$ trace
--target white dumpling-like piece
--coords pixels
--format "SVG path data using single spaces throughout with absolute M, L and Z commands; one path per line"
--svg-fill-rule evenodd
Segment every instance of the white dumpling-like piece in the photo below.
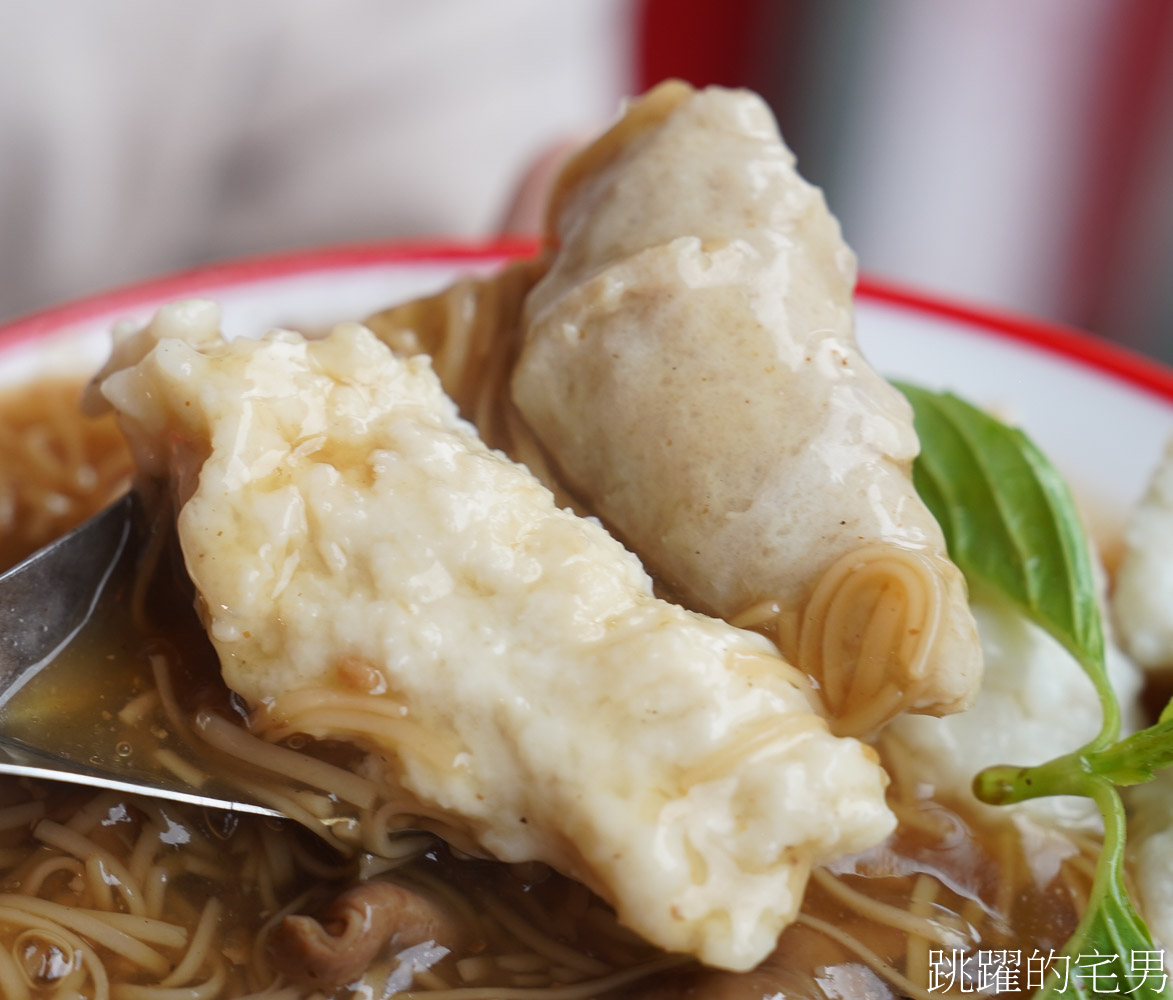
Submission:
M 224 344 L 206 303 L 172 308 L 116 352 L 122 366 L 103 379 L 101 390 L 120 413 L 145 474 L 169 474 L 180 494 L 179 539 L 226 682 L 257 710 L 253 726 L 260 734 L 301 731 L 320 738 L 351 739 L 382 753 L 394 793 L 505 861 L 541 860 L 585 883 L 614 905 L 621 919 L 656 945 L 729 969 L 749 969 L 765 957 L 796 913 L 811 866 L 880 841 L 895 823 L 884 801 L 885 776 L 869 746 L 830 734 L 801 687 L 799 676 L 764 638 L 658 599 L 639 561 L 597 524 L 560 508 L 527 470 L 485 446 L 442 391 L 426 357 L 399 360 L 364 327 L 344 325 L 319 342 L 286 332 Z
M 1166 969 L 1173 971 L 1173 770 L 1163 770 L 1152 781 L 1125 790 L 1125 800 L 1129 811 L 1128 854 L 1140 912 L 1147 923 L 1157 946 L 1164 949 Z
M 1095 737 L 1101 725 L 1101 708 L 1094 686 L 1073 656 L 1056 640 L 1005 600 L 983 595 L 972 602 L 984 652 L 985 672 L 976 703 L 970 711 L 943 718 L 906 716 L 892 722 L 882 733 L 879 744 L 896 782 L 910 790 L 978 809 L 971 787 L 975 775 L 985 767 L 1007 764 L 1036 765 L 1076 749 Z M 1088 798 L 1064 796 L 1033 799 L 1013 806 L 988 806 L 989 816 L 1024 815 L 1044 824 L 1070 829 L 1100 829 L 1100 816 L 1094 803 Z M 1109 679 L 1122 707 L 1126 729 L 1134 727 L 1141 677 L 1137 668 L 1119 649 L 1110 633 L 1106 638 L 1106 659 Z
M 1113 598 L 1113 613 L 1123 643 L 1138 663 L 1149 669 L 1173 669 L 1173 441 L 1169 442 L 1162 461 L 1154 472 L 1145 495 L 1132 513 L 1126 528 L 1124 553 L 1117 573 Z
M 547 235 L 549 270 L 527 298 L 525 341 L 512 380 L 513 400 L 571 489 L 689 606 L 738 622 L 776 615 L 781 649 L 817 679 L 842 732 L 868 731 L 901 711 L 943 714 L 968 707 L 980 681 L 980 651 L 962 576 L 946 556 L 941 531 L 913 489 L 909 469 L 918 449 L 909 403 L 860 356 L 853 334 L 854 259 L 819 191 L 800 178 L 764 101 L 750 93 L 666 83 L 634 103 L 616 126 L 567 165 L 552 198 Z

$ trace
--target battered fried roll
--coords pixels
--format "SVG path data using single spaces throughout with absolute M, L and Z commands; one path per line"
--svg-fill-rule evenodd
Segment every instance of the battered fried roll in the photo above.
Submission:
M 544 261 L 540 258 L 517 261 L 495 273 L 484 277 L 465 276 L 440 292 L 386 308 L 364 320 L 364 324 L 400 357 L 428 354 L 445 392 L 455 402 L 462 416 L 475 424 L 483 442 L 523 464 L 554 493 L 560 506 L 577 506 L 574 497 L 567 493 L 535 438 L 513 404 L 507 387 L 521 347 L 522 315 L 525 297 L 543 273 Z
M 941 531 L 913 489 L 909 468 L 918 448 L 907 401 L 865 363 L 854 340 L 852 298 L 856 264 L 819 192 L 800 178 L 765 103 L 748 92 L 713 89 L 700 92 L 668 82 L 633 104 L 619 123 L 568 165 L 551 200 L 547 237 L 550 268 L 526 300 L 525 341 L 512 380 L 513 400 L 571 488 L 691 607 L 748 625 L 776 617 L 781 649 L 819 681 L 840 732 L 867 732 L 901 711 L 946 714 L 968 706 L 980 681 L 980 650 L 961 574 L 946 556 Z
M 163 310 L 151 326 L 123 340 L 100 387 L 122 418 L 143 475 L 168 475 L 181 502 L 178 537 L 225 680 L 253 708 L 252 731 L 274 741 L 299 733 L 354 742 L 377 755 L 385 797 L 408 802 L 425 825 L 455 833 L 504 861 L 542 861 L 583 882 L 613 904 L 621 919 L 653 943 L 729 969 L 750 969 L 770 952 L 782 927 L 795 917 L 810 867 L 878 843 L 895 825 L 883 799 L 886 779 L 870 747 L 831 735 L 804 692 L 805 679 L 763 638 L 656 598 L 641 564 L 598 524 L 562 509 L 526 469 L 485 446 L 443 393 L 426 357 L 398 359 L 366 329 L 350 323 L 317 342 L 277 330 L 260 341 L 219 339 L 216 309 L 198 301 Z

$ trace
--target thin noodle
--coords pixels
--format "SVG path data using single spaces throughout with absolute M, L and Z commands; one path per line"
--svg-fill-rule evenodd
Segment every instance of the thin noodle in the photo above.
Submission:
M 494 972 L 496 967 L 493 959 L 483 955 L 478 955 L 459 960 L 456 964 L 458 974 L 465 983 L 475 983 L 480 980 L 487 978 Z
M 80 835 L 69 828 L 48 820 L 41 820 L 34 829 L 33 836 L 39 840 L 83 860 L 87 867 L 93 862 L 100 861 L 112 878 L 116 880 L 115 886 L 131 913 L 146 915 L 141 890 L 124 865 L 108 851 L 102 849 L 90 839 Z
M 269 866 L 265 863 L 263 858 L 258 858 L 256 877 L 256 889 L 264 910 L 269 911 L 277 909 L 279 904 L 273 883 L 272 872 Z
M 402 806 L 397 803 L 387 803 L 372 816 L 364 817 L 361 827 L 364 847 L 367 851 L 389 861 L 401 864 L 410 861 L 435 843 L 433 836 L 416 834 L 409 821 L 401 812 Z
M 7 1000 L 31 1000 L 31 995 L 23 976 L 15 961 L 6 948 L 0 948 L 0 994 Z
M 549 961 L 545 956 L 530 952 L 525 953 L 509 954 L 497 956 L 495 962 L 498 967 L 507 971 L 521 973 L 533 973 L 548 969 Z
M 816 868 L 811 871 L 811 879 L 829 894 L 851 909 L 875 923 L 888 926 L 907 934 L 920 937 L 951 949 L 964 947 L 971 943 L 968 934 L 961 930 L 950 927 L 941 921 L 873 899 L 849 887 L 825 869 Z
M 168 870 L 164 867 L 156 865 L 149 869 L 149 873 L 144 883 L 144 904 L 147 916 L 154 919 L 159 919 L 165 910 L 166 894 L 170 878 Z
M 434 970 L 429 968 L 420 968 L 413 970 L 413 980 L 424 986 L 431 991 L 440 992 L 450 988 L 452 984 Z
M 212 976 L 204 983 L 198 986 L 165 988 L 132 984 L 117 984 L 112 991 L 112 1000 L 212 1000 L 220 994 L 227 978 L 224 963 L 216 959 Z
M 377 746 L 410 746 L 415 753 L 425 758 L 431 766 L 439 768 L 449 766 L 459 751 L 454 741 L 429 731 L 418 723 L 402 719 L 390 719 L 381 712 L 323 708 L 289 716 L 286 726 L 262 732 L 267 739 L 277 741 L 298 733 L 305 733 L 316 736 L 346 734 L 365 738 Z
M 1072 870 L 1079 873 L 1089 883 L 1094 880 L 1096 868 L 1096 863 L 1093 859 L 1081 854 L 1064 859 L 1064 863 Z
M 145 943 L 170 948 L 181 948 L 187 944 L 189 937 L 187 929 L 177 924 L 153 918 L 118 912 L 88 911 L 79 909 L 78 912 L 86 913 L 123 932 Z
M 0 906 L 0 922 L 28 929 L 33 929 L 59 936 L 70 948 L 75 955 L 80 955 L 82 963 L 89 973 L 94 984 L 93 1000 L 109 1000 L 108 981 L 103 964 L 83 940 L 50 919 L 17 910 L 9 909 Z
M 329 864 L 314 857 L 312 853 L 304 846 L 299 838 L 293 838 L 288 842 L 296 867 L 320 880 L 331 881 L 338 880 L 348 875 L 352 866 L 348 863 L 336 864 Z
M 91 948 L 85 947 L 80 950 L 83 963 L 90 975 L 94 986 L 94 993 L 93 1000 L 109 1000 L 110 994 L 109 979 L 104 965 L 97 955 Z
M 483 933 L 481 917 L 466 896 L 442 879 L 433 876 L 425 872 L 418 871 L 411 873 L 410 882 L 420 884 L 442 899 L 456 911 L 465 930 L 469 932 L 466 937 L 470 940 L 477 940 Z
M 18 891 L 23 895 L 36 896 L 41 890 L 44 882 L 51 876 L 60 871 L 68 871 L 72 874 L 78 876 L 82 875 L 84 871 L 83 863 L 72 857 L 55 855 L 47 858 L 35 867 L 25 876 L 18 880 L 19 886 Z
M 104 792 L 97 795 L 85 805 L 76 811 L 64 825 L 70 830 L 80 835 L 87 835 L 96 827 L 105 820 L 109 819 L 112 812 L 122 808 L 122 798 L 115 792 Z
M 930 985 L 930 963 L 929 946 L 931 939 L 926 935 L 918 933 L 909 936 L 906 948 L 905 974 L 913 981 Z M 909 902 L 909 914 L 928 921 L 928 915 L 938 890 L 937 883 L 925 875 L 921 875 L 916 878 Z M 957 944 L 950 944 L 945 947 L 957 948 Z
M 0 809 L 0 831 L 6 831 L 25 826 L 30 826 L 44 816 L 45 806 L 42 801 L 35 800 L 28 802 Z
M 889 583 L 881 587 L 863 635 L 862 649 L 879 651 L 899 648 L 900 633 L 907 630 L 904 623 L 904 614 L 907 609 L 903 607 L 899 596 Z M 852 693 L 855 703 L 875 697 L 884 683 L 886 674 L 880 657 L 864 653 L 861 658 L 871 666 L 866 683 L 857 683 Z
M 907 699 L 907 694 L 895 685 L 889 685 L 883 689 L 875 699 L 853 711 L 842 714 L 829 720 L 829 727 L 832 733 L 837 736 L 860 735 L 875 731 L 880 725 L 900 712 L 900 707 Z
M 293 777 L 306 785 L 327 790 L 342 799 L 364 808 L 370 808 L 375 800 L 377 790 L 374 783 L 352 772 L 298 752 L 270 744 L 251 736 L 246 730 L 213 713 L 201 711 L 196 719 L 196 728 L 204 739 L 226 753 L 248 760 L 257 767 Z
M 389 698 L 372 699 L 368 696 L 347 694 L 330 689 L 306 688 L 281 695 L 271 703 L 258 710 L 254 728 L 264 730 L 279 723 L 283 719 L 293 717 L 325 707 L 345 709 L 384 716 L 393 721 L 402 719 L 407 713 L 406 706 L 400 702 Z
M 233 784 L 255 802 L 269 807 L 310 830 L 326 843 L 341 853 L 348 853 L 347 845 L 335 836 L 328 824 L 322 822 L 322 818 L 309 812 L 294 798 L 287 794 L 283 794 L 270 787 L 252 782 L 236 780 Z
M 611 966 L 568 946 L 554 940 L 510 910 L 488 896 L 482 896 L 481 901 L 490 914 L 519 941 L 553 962 L 566 965 L 589 975 L 600 975 L 611 971 Z
M 1018 845 L 1016 832 L 1012 824 L 1006 824 L 997 831 L 995 841 L 999 853 L 1000 873 L 995 904 L 998 913 L 1008 917 L 1011 913 L 1015 897 L 1017 893 L 1018 861 Z
M 807 602 L 798 637 L 798 665 L 820 681 L 833 713 L 852 716 L 850 727 L 843 720 L 833 729 L 838 733 L 860 733 L 885 720 L 873 707 L 882 700 L 887 712 L 894 714 L 917 696 L 927 670 L 927 658 L 939 632 L 945 594 L 941 577 L 925 554 L 896 546 L 876 545 L 843 555 L 824 572 Z M 861 617 L 864 621 L 857 648 L 852 647 L 851 660 L 840 638 L 856 634 Z M 895 653 L 901 689 L 887 676 Z
M 88 995 L 83 995 L 76 986 L 84 983 L 86 976 L 85 968 L 79 968 L 76 972 L 71 974 L 63 980 L 59 981 L 52 995 L 52 1000 L 89 1000 Z
M 826 713 L 821 700 L 817 695 L 814 682 L 805 672 L 785 661 L 771 660 L 757 656 L 747 657 L 736 653 L 735 659 L 741 671 L 746 675 L 747 679 L 752 680 L 759 676 L 770 681 L 782 678 L 801 691 L 821 715 Z
M 114 895 L 112 886 L 102 857 L 95 855 L 85 859 L 84 864 L 86 882 L 90 892 L 92 905 L 101 911 L 114 911 Z M 116 876 L 110 877 L 116 881 Z
M 931 993 L 910 980 L 855 937 L 827 922 L 800 911 L 795 921 L 825 935 L 855 954 L 878 974 L 902 991 L 906 996 L 915 1000 L 939 1000 L 943 997 L 961 996 L 951 991 L 935 991 Z
M 428 992 L 409 991 L 396 995 L 406 1000 L 588 1000 L 612 990 L 616 990 L 656 973 L 688 964 L 692 960 L 683 956 L 670 955 L 627 970 L 622 970 L 603 977 L 574 984 L 537 989 L 531 988 L 491 987 L 457 987 L 449 990 Z
M 336 819 L 342 819 L 336 815 L 336 802 L 332 796 L 318 790 L 293 788 L 287 791 L 291 798 L 297 800 L 305 810 L 321 820 L 332 822 Z
M 139 724 L 153 713 L 159 705 L 159 696 L 157 690 L 152 689 L 131 699 L 118 713 L 117 717 L 124 725 L 131 726 Z
M 984 903 L 976 899 L 967 899 L 963 904 L 961 909 L 960 916 L 969 924 L 974 927 L 981 927 L 990 915 Z
M 21 922 L 10 915 L 13 909 L 50 921 L 56 930 L 72 930 L 156 975 L 163 975 L 170 967 L 170 963 L 163 955 L 146 945 L 109 925 L 100 917 L 94 917 L 70 907 L 44 900 L 0 893 L 0 917 L 15 923 Z
M 191 852 L 186 852 L 180 862 L 183 871 L 214 881 L 221 881 L 227 878 L 228 874 L 224 867 L 206 858 L 198 856 Z
M 154 517 L 154 524 L 148 534 L 147 546 L 144 552 L 140 555 L 130 600 L 131 620 L 141 633 L 149 633 L 149 616 L 146 609 L 147 596 L 156 570 L 162 559 L 169 534 L 163 527 L 162 523 L 166 515 L 166 505 L 161 505 Z M 154 664 L 152 657 L 152 669 Z
M 743 609 L 728 619 L 728 623 L 738 628 L 747 629 L 756 629 L 773 623 L 782 611 L 782 605 L 775 599 L 764 599 Z
M 683 787 L 688 788 L 732 774 L 740 764 L 772 754 L 784 753 L 803 738 L 824 729 L 822 721 L 817 717 L 808 713 L 796 713 L 781 719 L 770 719 L 751 727 L 740 727 L 735 737 L 699 763 L 682 771 L 679 779 Z
M 1082 913 L 1087 907 L 1096 872 L 1096 863 L 1085 854 L 1081 853 L 1064 859 L 1060 869 L 1060 874 L 1065 888 L 1076 912 Z
M 287 916 L 301 911 L 312 895 L 312 890 L 307 890 L 278 910 L 262 923 L 252 943 L 252 960 L 248 972 L 250 983 L 259 990 L 262 982 L 272 984 L 275 974 L 269 966 L 267 954 L 267 945 L 269 936 L 275 927 Z
M 127 863 L 127 867 L 132 877 L 140 884 L 144 884 L 161 844 L 159 837 L 160 827 L 152 823 L 144 824 L 134 845 Z
M 12 956 L 17 959 L 18 968 L 22 967 L 28 978 L 35 980 L 51 979 L 55 996 L 67 991 L 74 991 L 85 982 L 87 975 L 80 956 L 63 935 L 50 930 L 26 928 L 18 932 L 9 951 Z M 51 968 L 45 969 L 43 961 L 39 970 L 36 966 L 37 957 L 43 957 L 46 950 L 55 951 Z M 48 971 L 48 978 L 42 975 Z
M 881 576 L 870 566 L 869 571 L 857 572 L 848 578 L 835 596 L 826 614 L 824 626 L 824 679 L 829 701 L 843 713 L 865 701 L 881 687 L 886 675 L 886 662 L 871 656 L 866 626 L 854 658 L 848 661 L 837 644 L 833 642 L 828 659 L 826 645 L 828 636 L 853 636 L 856 630 L 855 622 L 866 609 L 866 620 L 868 624 L 875 620 L 881 601 L 883 584 L 874 587 L 871 577 Z
M 186 717 L 178 703 L 172 686 L 166 657 L 158 653 L 148 656 L 150 668 L 165 716 L 177 736 L 189 743 L 193 742 L 191 731 L 187 723 Z
M 185 956 L 170 974 L 159 982 L 159 986 L 164 988 L 184 985 L 196 976 L 212 954 L 212 939 L 223 910 L 218 900 L 211 898 L 205 905 Z
M 905 802 L 898 796 L 889 796 L 889 805 L 897 815 L 900 826 L 914 828 L 936 839 L 949 831 L 935 809 L 927 809 L 922 801 Z M 893 756 L 891 745 L 886 744 L 884 748 L 886 756 Z M 905 753 L 905 748 L 897 744 L 902 754 Z
M 208 775 L 205 771 L 186 761 L 169 748 L 162 747 L 155 750 L 153 755 L 155 762 L 173 774 L 182 782 L 194 788 L 201 788 L 207 781 Z
M 285 830 L 276 831 L 268 827 L 262 827 L 260 831 L 262 846 L 262 855 L 265 866 L 270 873 L 270 878 L 275 885 L 283 885 L 295 879 L 295 863 L 290 844 L 291 840 Z

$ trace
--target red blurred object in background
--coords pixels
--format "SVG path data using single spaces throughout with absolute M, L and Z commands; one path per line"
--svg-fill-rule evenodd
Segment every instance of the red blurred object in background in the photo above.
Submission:
M 718 4 L 708 0 L 644 0 L 637 25 L 637 69 L 641 92 L 667 78 L 678 77 L 696 85 L 746 86 L 750 77 L 753 52 L 751 40 L 762 23 L 767 0 L 726 0 Z
M 963 0 L 947 5 L 926 5 L 920 0 L 888 0 L 880 6 L 824 0 L 641 0 L 636 27 L 637 78 L 644 89 L 671 75 L 693 83 L 750 86 L 769 100 L 806 176 L 825 189 L 866 269 L 948 294 L 1031 313 L 1092 330 L 1173 362 L 1173 4 L 1166 0 L 1072 3 L 1067 0 Z
M 1127 0 L 1116 7 L 1113 34 L 1104 41 L 1107 55 L 1101 74 L 1103 83 L 1099 105 L 1089 109 L 1090 153 L 1081 212 L 1069 265 L 1068 292 L 1075 321 L 1091 329 L 1119 328 L 1125 339 L 1146 341 L 1137 345 L 1152 350 L 1155 345 L 1141 325 L 1152 321 L 1135 315 L 1129 298 L 1144 291 L 1132 287 L 1134 274 L 1146 253 L 1145 216 L 1160 199 L 1147 176 L 1159 157 L 1159 143 L 1173 141 L 1173 4 L 1165 0 Z M 1167 298 L 1163 337 L 1173 340 L 1173 302 Z M 1168 268 L 1160 268 L 1165 285 L 1173 284 Z M 1170 180 L 1167 174 L 1162 180 L 1167 206 Z M 1166 209 L 1166 223 L 1173 223 L 1173 206 Z

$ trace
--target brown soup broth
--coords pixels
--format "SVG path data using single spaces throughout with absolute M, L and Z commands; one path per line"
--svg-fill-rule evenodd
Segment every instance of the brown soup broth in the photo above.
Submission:
M 447 848 L 439 838 L 407 829 L 396 843 L 410 846 L 388 859 L 352 837 L 334 851 L 295 823 L 244 817 L 20 779 L 0 778 L 0 977 L 17 976 L 30 1000 L 62 995 L 98 996 L 96 962 L 110 983 L 206 987 L 198 996 L 237 998 L 285 982 L 267 947 L 268 936 L 283 913 L 315 913 L 346 886 L 361 878 L 390 877 L 441 897 L 468 927 L 461 952 L 431 957 L 415 971 L 412 991 L 583 986 L 582 995 L 745 997 L 901 996 L 929 990 L 931 954 L 1003 949 L 1025 956 L 1062 947 L 1085 904 L 1096 843 L 1076 841 L 1015 822 L 969 803 L 902 797 L 895 782 L 889 798 L 901 821 L 895 834 L 873 850 L 813 874 L 800 920 L 783 934 L 776 953 L 751 974 L 722 973 L 660 955 L 618 924 L 610 908 L 583 888 L 540 864 L 507 866 Z M 0 716 L 6 734 L 29 737 L 47 723 L 60 728 L 64 749 L 81 760 L 111 760 L 144 770 L 190 766 L 208 781 L 280 781 L 212 752 L 194 736 L 193 719 L 207 711 L 242 724 L 248 715 L 220 679 L 216 658 L 192 608 L 193 595 L 172 542 L 146 546 L 143 566 L 117 586 L 60 664 L 22 691 Z M 109 490 L 125 481 L 127 462 L 107 433 L 70 437 L 63 401 L 77 385 L 61 392 L 42 420 L 70 442 L 66 460 L 110 469 Z M 294 988 L 280 997 L 363 998 L 383 995 L 369 986 L 392 978 L 400 962 L 392 946 L 374 961 L 367 984 Z M 285 744 L 344 768 L 361 764 L 362 748 L 293 737 Z M 25 535 L 26 516 L 0 527 L 0 550 L 13 556 L 48 539 Z M 0 403 L 0 426 L 16 435 L 13 412 L 27 413 L 39 395 L 20 395 Z M 69 514 L 79 520 L 105 501 L 95 488 Z M 126 913 L 154 921 L 143 934 L 125 925 Z M 7 465 L 9 481 L 33 481 L 40 467 L 18 475 Z M 183 983 L 168 981 L 183 965 L 190 967 Z M 92 931 L 105 918 L 105 939 Z
M 6 569 L 93 514 L 126 489 L 132 474 L 132 461 L 113 414 L 91 419 L 81 415 L 78 408 L 84 381 L 74 378 L 53 378 L 5 391 L 0 398 L 0 569 Z

